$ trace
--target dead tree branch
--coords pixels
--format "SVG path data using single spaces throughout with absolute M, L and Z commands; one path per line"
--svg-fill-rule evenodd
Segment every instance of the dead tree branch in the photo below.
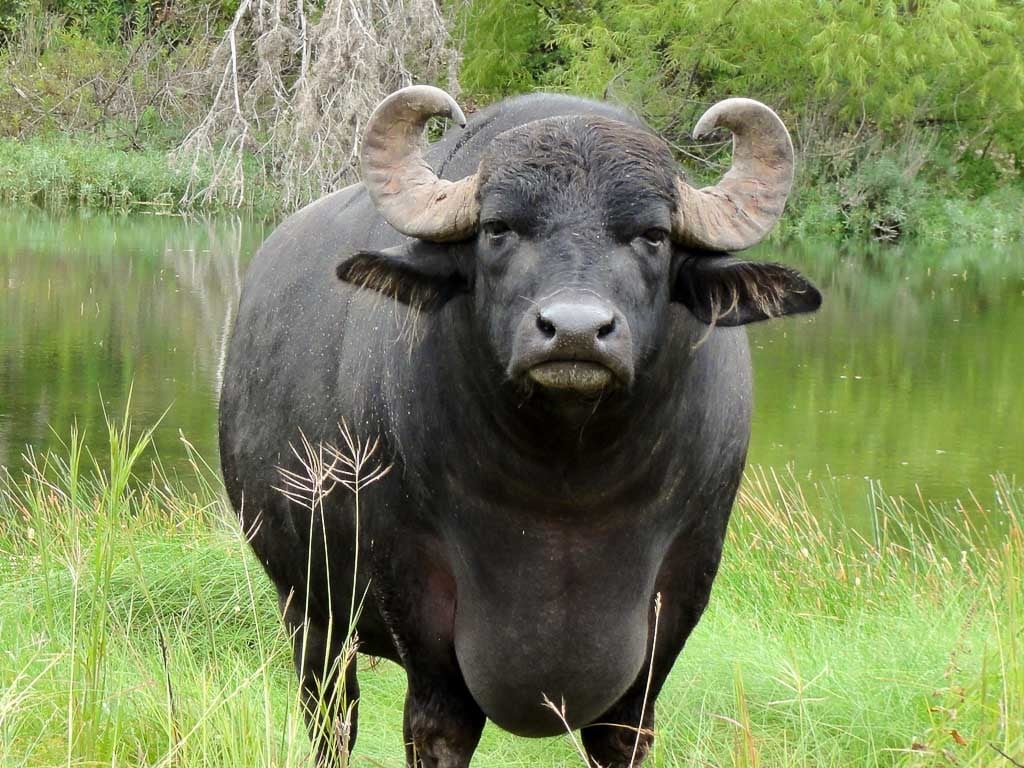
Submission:
M 232 22 L 212 56 L 208 72 L 212 104 L 205 117 L 186 138 L 177 154 L 191 164 L 193 181 L 184 203 L 188 205 L 219 200 L 238 206 L 247 202 L 247 190 L 273 186 L 288 211 L 356 180 L 358 145 L 364 123 L 375 105 L 390 91 L 414 81 L 436 81 L 447 77 L 447 88 L 453 90 L 458 59 L 435 0 L 325 0 L 312 6 L 307 0 L 242 0 Z

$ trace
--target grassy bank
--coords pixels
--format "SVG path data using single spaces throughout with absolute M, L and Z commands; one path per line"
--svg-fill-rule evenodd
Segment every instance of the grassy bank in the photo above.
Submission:
M 168 149 L 155 146 L 127 150 L 120 141 L 84 134 L 68 136 L 48 133 L 21 140 L 0 137 L 0 203 L 7 205 L 31 204 L 50 209 L 84 208 L 120 212 L 146 211 L 160 213 L 179 213 L 200 208 L 209 212 L 236 208 L 229 195 L 208 199 L 200 207 L 190 198 L 195 189 L 208 186 L 211 174 L 209 167 L 204 165 L 193 167 L 176 159 Z M 273 188 L 255 188 L 244 192 L 244 207 L 257 214 L 275 212 L 281 206 Z
M 923 510 L 916 504 L 872 494 L 876 531 L 865 540 L 839 526 L 819 523 L 817 516 L 828 504 L 825 496 L 768 472 L 748 472 L 710 608 L 675 669 L 659 702 L 655 766 L 1011 766 L 996 750 L 1024 760 L 1024 545 L 1022 488 L 1002 478 L 974 509 Z M 109 472 L 90 473 L 75 436 L 64 458 L 39 459 L 32 477 L 7 481 L 0 497 L 0 762 L 5 766 L 147 765 L 162 766 L 307 766 L 309 762 L 287 642 L 277 617 L 273 592 L 218 499 L 212 474 L 202 468 L 200 492 L 170 492 L 162 480 L 133 481 L 141 442 L 114 428 Z M 386 662 L 362 672 L 363 701 L 356 764 L 401 766 L 402 672 Z M 489 727 L 474 764 L 484 766 L 579 765 L 567 739 L 519 740 Z M 990 527 L 981 531 L 969 521 L 983 517 Z
M 901 166 L 883 159 L 865 161 L 853 175 L 839 178 L 820 177 L 811 170 L 802 172 L 785 214 L 771 237 L 778 242 L 794 238 L 860 242 L 870 239 L 997 246 L 1024 241 L 1024 183 L 999 183 L 977 194 L 957 190 L 949 184 L 933 185 L 926 179 L 908 179 Z M 119 142 L 88 135 L 68 136 L 50 135 L 18 140 L 0 137 L 0 204 L 15 205 L 30 204 L 50 209 L 84 208 L 120 212 L 142 211 L 164 213 L 225 210 L 237 207 L 229 191 L 208 199 L 192 198 L 193 191 L 207 187 L 212 173 L 208 167 L 194 168 L 176 161 L 170 150 L 159 148 L 125 149 Z M 268 186 L 246 186 L 243 207 L 258 215 L 284 213 L 280 191 Z M 930 163 L 941 163 L 940 155 L 928 157 Z
M 866 241 L 997 246 L 1024 241 L 1024 182 L 1006 180 L 978 192 L 960 188 L 949 178 L 909 177 L 903 167 L 884 158 L 865 159 L 855 173 L 838 178 L 816 172 L 814 167 L 798 170 L 799 179 L 783 216 L 772 237 L 781 240 L 792 238 L 827 239 L 832 242 L 862 243 Z M 951 157 L 940 148 L 934 148 L 924 161 L 934 166 L 948 163 Z

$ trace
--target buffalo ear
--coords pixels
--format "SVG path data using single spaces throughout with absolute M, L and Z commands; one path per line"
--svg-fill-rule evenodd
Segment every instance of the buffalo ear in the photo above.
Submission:
M 791 314 L 813 312 L 821 306 L 822 298 L 819 290 L 797 271 L 779 264 L 750 262 L 719 256 L 702 256 L 685 258 L 677 269 L 673 285 L 672 299 L 683 304 L 703 323 L 721 326 L 736 326 Z
M 336 268 L 336 275 L 341 280 L 360 287 L 377 291 L 400 302 L 422 310 L 433 311 L 438 309 L 457 294 L 469 291 L 468 281 L 460 269 L 461 256 L 460 245 L 442 244 L 414 240 L 406 244 L 382 250 L 358 252 L 342 261 Z

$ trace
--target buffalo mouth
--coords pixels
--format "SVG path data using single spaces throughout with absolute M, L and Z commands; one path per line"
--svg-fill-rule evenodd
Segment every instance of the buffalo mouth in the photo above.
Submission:
M 590 395 L 599 394 L 615 384 L 616 376 L 612 370 L 600 363 L 578 360 L 556 360 L 541 363 L 528 368 L 527 375 L 532 382 L 547 389 Z

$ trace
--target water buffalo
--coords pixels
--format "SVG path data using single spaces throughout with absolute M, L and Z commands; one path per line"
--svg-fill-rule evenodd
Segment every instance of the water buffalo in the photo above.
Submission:
M 793 150 L 787 131 L 773 111 L 754 100 L 730 99 L 713 106 L 696 125 L 696 136 L 724 126 L 734 133 L 733 166 L 715 186 L 697 190 L 684 181 L 667 145 L 637 118 L 616 106 L 559 95 L 536 95 L 506 100 L 478 113 L 468 125 L 453 98 L 437 88 L 416 85 L 388 96 L 367 124 L 361 158 L 364 182 L 329 195 L 288 218 L 265 242 L 248 271 L 227 358 L 220 407 L 220 448 L 226 487 L 257 555 L 279 592 L 317 750 L 325 764 L 343 747 L 340 734 L 322 701 L 358 700 L 356 665 L 337 660 L 353 612 L 360 651 L 399 663 L 408 674 L 403 731 L 409 766 L 467 767 L 487 718 L 516 735 L 543 736 L 576 727 L 592 761 L 606 767 L 639 764 L 653 743 L 654 700 L 709 598 L 748 445 L 751 415 L 751 365 L 743 323 L 817 309 L 821 295 L 803 276 L 785 266 L 739 260 L 729 255 L 759 242 L 779 218 L 793 178 Z M 323 478 L 339 460 L 316 447 L 341 445 L 340 424 L 359 437 L 379 438 L 390 472 L 356 496 L 340 488 L 313 504 L 287 484 L 324 458 Z M 446 116 L 461 124 L 422 153 L 423 128 L 431 116 Z M 564 703 L 564 724 L 542 700 Z

